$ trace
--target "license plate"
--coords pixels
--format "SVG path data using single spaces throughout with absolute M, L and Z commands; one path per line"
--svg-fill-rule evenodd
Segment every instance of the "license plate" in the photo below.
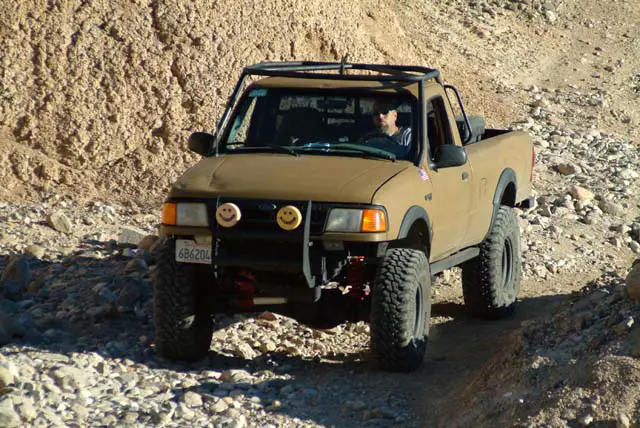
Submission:
M 211 264 L 211 244 L 199 244 L 192 240 L 177 239 L 176 242 L 176 261 L 180 262 L 188 263 Z

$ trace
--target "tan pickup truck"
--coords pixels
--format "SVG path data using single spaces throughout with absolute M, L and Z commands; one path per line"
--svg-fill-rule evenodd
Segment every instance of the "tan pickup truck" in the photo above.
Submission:
M 463 300 L 472 314 L 486 318 L 500 318 L 512 314 L 517 301 L 521 276 L 520 231 L 513 206 L 530 206 L 535 157 L 531 137 L 525 132 L 485 128 L 483 118 L 467 116 L 456 88 L 443 83 L 438 70 L 415 66 L 318 62 L 268 62 L 245 67 L 215 133 L 195 132 L 190 136 L 189 149 L 204 156 L 175 182 L 163 206 L 160 230 L 163 242 L 154 279 L 155 341 L 158 353 L 168 358 L 195 361 L 208 353 L 213 330 L 212 313 L 254 311 L 266 308 L 289 308 L 311 321 L 332 316 L 345 320 L 365 319 L 370 323 L 372 353 L 384 370 L 413 371 L 422 363 L 429 336 L 432 276 L 454 266 L 461 266 Z

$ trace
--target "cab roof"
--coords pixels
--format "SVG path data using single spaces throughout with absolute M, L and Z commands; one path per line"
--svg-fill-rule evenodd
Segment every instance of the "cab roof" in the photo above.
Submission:
M 337 89 L 344 88 L 372 90 L 395 92 L 410 92 L 417 97 L 419 93 L 420 83 L 434 80 L 438 83 L 442 84 L 440 73 L 437 69 L 422 66 L 383 64 L 308 61 L 279 61 L 275 62 L 261 62 L 245 67 L 242 72 L 241 80 L 249 76 L 266 76 L 251 85 L 255 87 L 275 87 Z
M 409 92 L 417 97 L 419 93 L 419 82 L 399 82 L 368 80 L 339 80 L 311 77 L 269 77 L 261 79 L 251 84 L 251 88 L 300 88 L 323 89 L 348 89 L 371 90 L 386 92 Z

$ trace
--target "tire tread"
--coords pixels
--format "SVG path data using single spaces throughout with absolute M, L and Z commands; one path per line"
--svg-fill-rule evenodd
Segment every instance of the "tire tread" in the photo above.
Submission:
M 186 264 L 176 262 L 173 241 L 168 238 L 160 247 L 156 270 L 153 275 L 154 287 L 154 302 L 153 300 L 156 350 L 162 356 L 171 360 L 194 361 L 199 359 L 206 355 L 211 344 L 213 329 L 211 314 L 207 311 L 204 295 L 206 276 L 202 276 L 203 266 Z
M 428 260 L 423 252 L 416 250 L 404 248 L 393 248 L 388 251 L 377 273 L 372 298 L 371 321 L 371 348 L 377 360 L 384 369 L 395 371 L 414 371 L 422 362 L 427 345 L 431 298 L 430 277 Z M 425 315 L 423 332 L 422 337 L 413 337 L 416 288 L 419 284 L 421 275 L 425 276 L 423 291 L 423 311 Z
M 462 281 L 465 304 L 471 313 L 475 316 L 486 319 L 500 319 L 512 315 L 515 309 L 522 272 L 518 222 L 513 209 L 507 206 L 501 206 L 498 211 L 492 229 L 480 247 L 480 252 L 479 256 L 465 263 L 462 267 Z M 501 289 L 502 273 L 501 269 L 503 245 L 505 238 L 511 234 L 513 252 L 512 263 L 512 285 L 514 292 L 513 301 L 506 306 L 500 304 L 501 296 L 505 291 Z

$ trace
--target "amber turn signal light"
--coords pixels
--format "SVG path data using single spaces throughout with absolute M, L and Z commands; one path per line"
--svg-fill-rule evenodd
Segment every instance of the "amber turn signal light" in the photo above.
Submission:
M 377 209 L 365 209 L 362 214 L 361 231 L 364 232 L 386 232 L 386 220 L 384 211 Z
M 177 203 L 164 203 L 162 210 L 162 224 L 171 225 L 175 225 L 177 222 Z

